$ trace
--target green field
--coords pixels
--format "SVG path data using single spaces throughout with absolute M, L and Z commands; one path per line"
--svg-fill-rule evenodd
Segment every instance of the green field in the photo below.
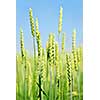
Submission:
M 55 33 L 50 33 L 47 40 L 45 48 L 43 48 L 41 38 L 42 37 L 40 32 L 39 31 L 39 25 L 38 18 L 34 19 L 33 16 L 31 7 L 29 10 L 29 15 L 31 31 L 32 35 L 33 45 L 32 44 L 33 50 L 33 54 L 30 56 L 26 49 L 24 47 L 24 40 L 23 33 L 24 35 L 22 28 L 20 28 L 20 52 L 17 52 L 16 57 L 16 100 L 83 100 L 83 51 L 82 46 L 77 47 L 76 45 L 76 41 L 77 33 L 75 28 L 72 32 L 72 49 L 69 51 L 66 50 L 66 45 L 68 45 L 66 42 L 66 33 L 64 32 L 62 32 L 63 9 L 64 8 L 60 7 L 59 20 L 58 31 L 56 36 Z

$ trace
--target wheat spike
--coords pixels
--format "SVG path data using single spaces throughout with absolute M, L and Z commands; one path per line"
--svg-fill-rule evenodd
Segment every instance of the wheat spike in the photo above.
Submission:
M 30 23 L 32 36 L 34 37 L 35 36 L 35 32 L 34 21 L 32 10 L 32 8 L 30 8 L 29 11 Z
M 63 13 L 63 9 L 61 5 L 60 9 L 59 18 L 58 31 L 59 35 L 62 31 L 62 21 Z

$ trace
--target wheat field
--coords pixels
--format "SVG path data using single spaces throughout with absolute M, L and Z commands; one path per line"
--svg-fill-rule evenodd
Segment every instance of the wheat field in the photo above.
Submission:
M 16 100 L 83 100 L 83 51 L 82 46 L 78 46 L 77 48 L 76 44 L 77 30 L 75 29 L 73 29 L 72 34 L 72 41 L 71 50 L 69 51 L 66 50 L 66 44 L 68 45 L 66 41 L 66 40 L 68 37 L 66 39 L 66 33 L 62 31 L 63 9 L 61 6 L 60 8 L 58 24 L 58 31 L 56 34 L 51 32 L 48 37 L 45 48 L 43 48 L 41 38 L 42 38 L 41 34 L 39 30 L 39 25 L 38 18 L 34 18 L 32 13 L 33 13 L 31 8 L 29 9 L 29 13 L 30 27 L 33 43 L 32 45 L 33 49 L 33 54 L 30 56 L 24 46 L 24 32 L 22 28 L 20 28 L 20 52 L 17 52 L 16 57 Z

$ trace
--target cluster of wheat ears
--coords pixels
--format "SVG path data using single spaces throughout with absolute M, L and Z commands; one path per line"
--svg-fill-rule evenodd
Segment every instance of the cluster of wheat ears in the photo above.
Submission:
M 31 7 L 29 10 L 29 14 L 30 24 L 33 42 L 33 55 L 31 56 L 29 56 L 24 47 L 24 42 L 23 31 L 21 27 L 20 29 L 20 43 L 21 53 L 17 53 L 16 56 L 16 99 L 19 100 L 83 100 L 83 81 L 82 77 L 83 73 L 82 68 L 82 46 L 76 47 L 76 30 L 74 29 L 72 33 L 72 50 L 68 51 L 67 51 L 65 47 L 66 39 L 66 33 L 62 31 L 63 8 L 61 6 L 60 9 L 59 20 L 57 36 L 57 41 L 54 33 L 50 33 L 45 48 L 43 48 L 39 28 L 38 18 L 35 19 L 37 20 L 34 20 Z

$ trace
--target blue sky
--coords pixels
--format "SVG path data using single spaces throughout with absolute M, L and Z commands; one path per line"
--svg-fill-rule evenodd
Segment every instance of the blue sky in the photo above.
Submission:
M 23 29 L 24 34 L 24 38 L 25 48 L 30 52 L 32 52 L 32 37 L 30 28 L 29 17 L 29 8 L 31 7 L 33 11 L 33 14 L 34 18 L 38 17 L 39 23 L 39 28 L 41 35 L 43 47 L 45 47 L 46 43 L 46 42 L 48 38 L 49 33 L 52 32 L 56 34 L 57 34 L 58 30 L 58 23 L 59 13 L 60 5 L 62 5 L 63 9 L 63 32 L 66 32 L 66 47 L 67 49 L 71 48 L 72 34 L 73 29 L 76 28 L 77 30 L 77 38 L 76 40 L 77 46 L 81 44 L 82 44 L 83 38 L 83 0 L 16 0 L 16 47 L 17 51 L 20 51 L 20 40 L 19 42 L 20 35 L 19 33 L 20 25 Z

